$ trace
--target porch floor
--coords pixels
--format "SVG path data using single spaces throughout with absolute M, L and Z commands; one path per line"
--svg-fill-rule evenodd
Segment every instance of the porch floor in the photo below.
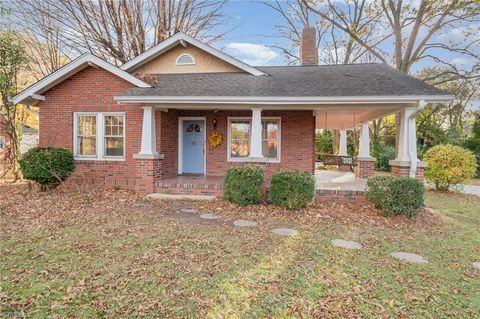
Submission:
M 366 185 L 366 179 L 355 178 L 354 173 L 350 172 L 333 171 L 323 170 L 318 170 L 315 172 L 316 184 L 316 189 L 334 190 L 349 191 L 365 191 Z
M 169 178 L 163 179 L 157 183 L 157 187 L 164 190 L 171 189 L 190 191 L 200 190 L 203 193 L 218 192 L 223 190 L 223 176 L 186 175 L 179 175 Z M 347 172 L 320 170 L 315 173 L 317 191 L 318 190 L 327 190 L 364 192 L 367 180 L 363 179 L 355 178 L 354 173 Z

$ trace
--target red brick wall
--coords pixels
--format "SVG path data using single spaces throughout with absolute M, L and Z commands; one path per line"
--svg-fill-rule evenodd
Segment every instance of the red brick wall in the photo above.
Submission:
M 357 160 L 357 165 L 355 168 L 355 177 L 364 179 L 375 175 L 375 161 L 371 160 L 361 161 L 363 160 Z
M 261 167 L 265 170 L 267 182 L 275 171 L 296 169 L 313 173 L 314 171 L 314 161 L 315 123 L 312 111 L 262 111 L 262 117 L 281 117 L 281 158 L 280 163 L 259 163 L 253 164 Z M 213 176 L 219 176 L 224 175 L 225 171 L 230 167 L 246 165 L 253 165 L 249 163 L 227 162 L 227 125 L 228 117 L 251 117 L 251 111 L 218 111 L 216 114 L 212 111 L 177 111 L 175 115 L 184 117 L 193 116 L 206 117 L 207 136 L 206 157 L 206 175 Z M 213 119 L 217 118 L 217 129 L 224 138 L 222 145 L 214 150 L 209 146 L 208 139 L 209 134 L 213 131 Z M 169 158 L 178 158 L 178 154 L 175 148 L 178 148 L 178 141 L 175 137 L 175 145 L 171 145 L 173 139 L 168 142 L 170 151 Z M 175 127 L 170 129 L 178 131 L 178 117 L 176 121 L 170 121 L 170 123 L 175 123 Z M 178 168 L 175 167 L 172 173 L 176 174 Z M 178 133 L 172 133 L 172 137 L 178 135 Z M 174 115 L 169 110 L 168 114 Z
M 401 176 L 406 177 L 410 176 L 410 167 L 406 166 L 396 166 L 392 165 L 391 168 L 391 174 L 394 176 Z M 424 168 L 422 167 L 417 167 L 416 172 L 416 179 L 420 180 L 424 180 Z
M 178 115 L 176 110 L 170 110 L 167 112 L 157 112 L 160 119 L 160 123 L 157 127 L 157 151 L 165 156 L 162 162 L 162 168 L 161 177 L 164 178 L 174 176 L 178 174 Z
M 103 184 L 107 186 L 134 187 L 136 174 L 136 160 L 132 158 L 132 154 L 139 153 L 143 111 L 138 105 L 120 105 L 114 100 L 113 96 L 123 93 L 134 85 L 100 68 L 88 67 L 44 93 L 46 100 L 39 104 L 39 123 L 40 127 L 39 146 L 50 146 L 63 147 L 73 151 L 73 112 L 125 112 L 126 116 L 125 134 L 126 138 L 125 161 L 76 161 L 76 168 L 68 182 L 74 183 L 92 183 L 96 185 Z

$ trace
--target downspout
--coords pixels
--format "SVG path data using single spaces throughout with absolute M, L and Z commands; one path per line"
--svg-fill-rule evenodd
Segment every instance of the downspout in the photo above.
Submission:
M 417 162 L 418 160 L 417 155 L 415 155 L 413 151 L 413 147 L 417 148 L 416 143 L 416 137 L 414 141 L 410 141 L 412 140 L 411 136 L 412 132 L 415 132 L 416 128 L 416 127 L 411 128 L 412 125 L 414 125 L 414 121 L 417 115 L 425 108 L 426 104 L 425 100 L 421 100 L 418 102 L 418 106 L 415 110 L 415 111 L 410 114 L 408 120 L 409 136 L 408 134 L 409 140 L 409 151 L 408 149 L 410 160 L 410 170 L 409 174 L 411 178 L 416 178 Z M 410 142 L 414 142 L 414 146 L 410 145 Z

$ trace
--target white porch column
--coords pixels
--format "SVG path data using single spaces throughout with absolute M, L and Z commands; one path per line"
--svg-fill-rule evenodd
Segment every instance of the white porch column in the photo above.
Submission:
M 362 159 L 366 159 L 371 158 L 370 152 L 369 135 L 369 126 L 368 122 L 365 122 L 361 124 L 360 140 L 359 147 L 359 152 L 358 157 Z
M 417 107 L 405 107 L 401 113 L 401 118 L 399 132 L 398 151 L 396 159 L 390 162 L 392 169 L 392 174 L 400 176 L 408 176 L 415 178 L 423 179 L 423 168 L 427 165 L 419 160 L 418 161 L 417 148 L 416 122 L 415 118 L 424 108 L 427 103 L 423 100 L 419 100 Z M 407 175 L 405 168 L 409 168 Z M 419 167 L 421 169 L 419 174 L 417 171 Z
M 416 131 L 415 126 L 411 127 L 411 121 L 410 116 L 415 112 L 415 108 L 405 108 L 401 113 L 401 117 L 400 126 L 398 151 L 397 156 L 395 160 L 398 161 L 405 162 L 410 161 L 409 146 L 412 139 L 411 134 L 412 128 L 414 132 Z M 414 125 L 416 120 L 413 119 Z M 416 139 L 416 132 L 415 134 L 415 141 Z M 414 144 L 416 145 L 416 140 Z M 416 146 L 415 150 L 416 153 Z
M 340 137 L 339 150 L 339 154 L 337 155 L 343 156 L 347 156 L 347 130 L 345 129 L 341 129 L 340 132 Z
M 250 151 L 249 158 L 263 158 L 262 151 L 262 131 L 261 114 L 262 108 L 252 108 L 251 136 L 250 141 Z
M 152 158 L 158 155 L 156 148 L 156 138 L 155 115 L 155 109 L 150 106 L 146 106 L 142 108 L 144 109 L 142 127 L 141 146 L 140 154 L 139 152 L 140 157 L 147 157 L 151 156 Z

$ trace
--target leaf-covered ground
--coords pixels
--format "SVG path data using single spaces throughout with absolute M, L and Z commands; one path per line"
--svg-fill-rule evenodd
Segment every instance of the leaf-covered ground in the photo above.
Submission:
M 171 202 L 156 202 L 150 205 L 131 193 L 123 191 L 75 191 L 63 189 L 39 193 L 22 185 L 15 187 L 0 186 L 1 246 L 0 317 L 14 318 L 312 318 L 475 318 L 480 314 L 480 272 L 472 268 L 471 263 L 480 260 L 480 198 L 462 195 L 428 193 L 427 202 L 435 211 L 426 210 L 413 220 L 401 218 L 385 219 L 371 206 L 359 208 L 337 205 L 315 206 L 304 212 L 292 213 L 270 206 L 238 207 L 219 201 L 208 203 L 186 203 L 197 209 L 198 213 L 182 213 L 170 208 Z M 390 257 L 390 253 L 398 250 L 419 253 L 431 261 L 425 265 L 412 265 L 399 262 Z M 361 242 L 364 248 L 357 252 L 331 246 L 330 239 L 341 238 Z M 271 233 L 272 228 L 279 227 L 294 227 L 300 234 L 292 237 L 280 237 Z M 230 223 L 238 218 L 259 222 L 256 228 L 236 228 Z M 203 221 L 197 217 L 202 212 L 210 212 L 220 216 L 221 220 Z

